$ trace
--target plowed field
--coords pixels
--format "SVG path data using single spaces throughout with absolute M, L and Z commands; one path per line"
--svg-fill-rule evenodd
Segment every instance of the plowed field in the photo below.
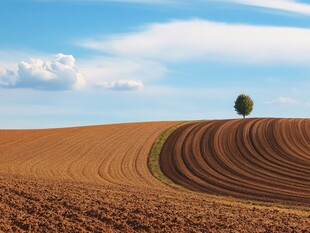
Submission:
M 278 200 L 310 204 L 310 119 L 248 119 L 244 120 L 213 121 L 202 123 L 192 123 L 179 128 L 169 137 L 163 148 L 161 158 L 161 166 L 164 173 L 173 181 L 191 190 L 262 200 Z
M 153 143 L 166 128 L 176 124 L 175 122 L 164 122 L 160 123 L 147 123 L 125 124 L 60 129 L 12 131 L 4 130 L 0 132 L 0 170 L 4 173 L 21 175 L 40 178 L 47 178 L 59 180 L 83 181 L 87 182 L 104 184 L 125 185 L 137 187 L 152 187 L 163 186 L 150 173 L 147 166 L 147 160 L 150 149 Z
M 162 132 L 181 122 L 163 122 L 124 124 L 60 129 L 36 130 L 0 130 L 0 232 L 146 232 L 310 232 L 309 193 L 309 120 L 279 120 L 272 123 L 264 123 L 270 120 L 247 120 L 245 125 L 239 121 L 226 121 L 222 124 L 214 122 L 206 123 L 191 123 L 186 126 L 182 126 L 176 132 L 203 127 L 187 142 L 188 148 L 193 148 L 203 130 L 205 137 L 215 137 L 218 142 L 228 139 L 221 150 L 231 150 L 235 156 L 240 155 L 227 142 L 232 141 L 234 136 L 239 140 L 243 134 L 244 143 L 236 143 L 244 155 L 251 155 L 258 165 L 268 167 L 264 161 L 259 160 L 253 151 L 262 150 L 261 155 L 268 156 L 278 142 L 276 149 L 281 156 L 277 157 L 272 153 L 270 164 L 281 167 L 276 176 L 271 169 L 260 175 L 250 184 L 265 193 L 271 187 L 271 194 L 265 198 L 263 203 L 223 197 L 212 196 L 170 187 L 154 178 L 148 170 L 147 163 L 149 152 L 154 142 Z M 232 196 L 259 199 L 263 196 L 249 191 L 242 193 L 236 184 L 230 185 L 235 193 L 226 190 L 226 185 L 219 186 L 220 191 L 205 185 L 203 190 L 176 180 L 187 188 L 200 191 L 225 194 Z M 233 178 L 248 184 L 248 174 L 256 175 L 249 170 L 236 169 L 242 176 Z M 261 145 L 261 141 L 270 141 L 271 145 L 255 148 L 248 148 L 247 140 L 252 140 Z M 168 141 L 165 145 L 165 158 L 172 158 L 170 152 L 178 148 L 174 145 L 170 148 Z M 273 201 L 289 200 L 296 204 L 290 206 L 274 205 Z M 227 137 L 220 137 L 212 131 L 227 132 Z M 246 136 L 256 127 L 256 134 L 250 139 Z M 183 144 L 174 133 L 168 140 L 177 139 L 178 143 Z M 222 166 L 219 171 L 224 174 L 225 163 L 218 163 Z M 252 160 L 241 163 L 252 167 Z M 283 189 L 285 198 L 279 198 L 279 193 Z M 278 125 L 276 131 L 269 129 L 273 125 Z M 193 171 L 193 184 L 197 181 Z M 211 125 L 215 126 L 213 131 L 208 130 Z M 284 175 L 291 169 L 291 175 Z M 251 190 L 246 184 L 244 190 Z M 275 182 L 274 187 L 268 183 Z M 269 140 L 274 137 L 274 142 Z

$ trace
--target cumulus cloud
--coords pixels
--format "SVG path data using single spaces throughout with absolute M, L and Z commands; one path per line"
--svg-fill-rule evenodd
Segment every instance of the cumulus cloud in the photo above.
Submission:
M 46 90 L 58 90 L 79 89 L 85 86 L 85 81 L 82 74 L 78 69 L 75 64 L 75 58 L 71 55 L 65 55 L 60 53 L 54 56 L 52 60 L 31 59 L 28 61 L 23 61 L 19 63 L 17 72 L 5 69 L 4 68 L 0 69 L 0 84 L 2 87 L 13 88 L 28 88 Z
M 185 21 L 175 21 L 164 23 L 157 23 L 149 25 L 137 32 L 120 35 L 115 35 L 107 38 L 87 39 L 77 42 L 80 46 L 110 54 L 114 56 L 132 58 L 155 60 L 175 62 L 176 61 L 186 61 L 192 59 L 203 59 L 249 63 L 271 63 L 269 62 L 305 63 L 309 64 L 310 60 L 310 30 L 300 28 L 250 25 L 221 23 L 196 19 Z
M 120 81 L 102 82 L 100 83 L 96 86 L 111 90 L 116 91 L 135 91 L 143 88 L 143 82 L 139 80 L 118 80 Z
M 297 100 L 287 97 L 282 97 L 284 96 L 280 97 L 277 99 L 268 103 L 272 104 L 285 105 L 290 105 L 297 104 L 298 102 Z
M 224 1 L 229 2 L 246 5 L 260 7 L 267 8 L 284 11 L 300 14 L 310 15 L 310 4 L 303 3 L 299 1 L 293 0 L 221 0 Z

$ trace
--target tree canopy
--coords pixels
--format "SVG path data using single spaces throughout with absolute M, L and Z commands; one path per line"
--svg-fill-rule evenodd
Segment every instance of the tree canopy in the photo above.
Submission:
M 240 94 L 237 98 L 235 102 L 234 108 L 235 108 L 236 113 L 243 116 L 243 118 L 251 114 L 250 113 L 252 112 L 254 104 L 253 100 L 250 97 L 250 96 L 244 94 Z

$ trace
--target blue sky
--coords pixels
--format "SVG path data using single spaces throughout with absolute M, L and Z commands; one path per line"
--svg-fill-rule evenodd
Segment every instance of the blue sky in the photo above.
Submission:
M 185 1 L 181 0 L 121 0 L 117 1 L 93 0 L 0 0 L 0 128 L 37 128 L 60 127 L 142 121 L 209 119 L 236 118 L 233 106 L 235 98 L 241 93 L 249 94 L 253 98 L 255 105 L 252 117 L 310 117 L 310 2 L 293 0 L 222 0 L 218 1 L 204 0 Z

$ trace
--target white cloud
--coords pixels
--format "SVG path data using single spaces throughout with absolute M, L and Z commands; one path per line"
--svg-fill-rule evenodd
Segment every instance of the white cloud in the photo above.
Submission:
M 19 63 L 17 72 L 3 68 L 0 69 L 0 84 L 2 87 L 13 88 L 27 88 L 47 90 L 57 90 L 80 89 L 85 85 L 85 81 L 82 74 L 77 68 L 75 64 L 75 59 L 72 55 L 56 54 L 52 60 L 31 59 L 28 61 L 23 61 Z
M 302 3 L 300 1 L 292 0 L 222 0 L 228 2 L 229 2 L 246 5 L 259 7 L 268 8 L 272 9 L 285 11 L 300 14 L 310 15 L 310 4 Z
M 282 97 L 284 96 L 280 97 L 277 99 L 268 103 L 273 104 L 286 105 L 290 105 L 297 104 L 298 102 L 297 100 L 287 97 Z
M 31 50 L 6 50 L 0 49 L 0 66 L 3 67 L 4 67 L 9 70 L 16 71 L 17 65 L 20 61 L 24 61 L 30 59 L 28 58 L 34 57 L 39 58 L 43 60 L 47 60 L 50 59 L 50 55 L 40 52 Z
M 9 88 L 17 88 L 26 87 L 34 89 L 56 90 L 67 89 L 78 89 L 84 86 L 89 88 L 98 87 L 100 83 L 107 83 L 118 82 L 118 80 L 143 80 L 143 82 L 152 82 L 164 76 L 168 71 L 162 64 L 158 62 L 139 59 L 130 59 L 118 57 L 102 56 L 84 58 L 77 61 L 71 55 L 65 55 L 61 56 L 57 55 L 51 60 L 51 55 L 39 53 L 35 51 L 22 52 L 20 51 L 10 51 L 0 50 L 0 87 Z M 56 71 L 60 79 L 60 74 L 57 70 L 49 73 L 49 69 L 43 68 L 46 64 L 53 63 L 56 59 L 58 63 L 69 65 L 71 72 L 77 72 L 77 82 L 73 85 L 66 83 L 69 77 L 64 77 L 65 80 L 53 83 L 48 79 L 54 75 L 51 74 Z M 38 57 L 42 59 L 29 59 L 29 57 Z M 25 78 L 31 76 L 30 80 Z M 29 61 L 27 62 L 19 62 L 22 61 Z M 51 65 L 46 66 L 51 67 Z
M 149 25 L 140 31 L 128 34 L 112 36 L 108 38 L 94 39 L 87 39 L 77 42 L 80 46 L 110 54 L 114 56 L 138 59 L 143 59 L 176 62 L 174 61 L 187 61 L 193 59 L 202 59 L 215 60 L 244 63 L 263 63 L 268 64 L 272 62 L 303 63 L 310 64 L 310 30 L 299 28 L 263 26 L 221 23 L 196 19 L 185 21 L 174 21 L 166 23 L 157 23 Z
M 100 87 L 111 90 L 116 91 L 135 91 L 143 88 L 143 82 L 139 80 L 118 80 L 120 81 L 105 82 L 107 81 L 99 83 L 97 86 Z

